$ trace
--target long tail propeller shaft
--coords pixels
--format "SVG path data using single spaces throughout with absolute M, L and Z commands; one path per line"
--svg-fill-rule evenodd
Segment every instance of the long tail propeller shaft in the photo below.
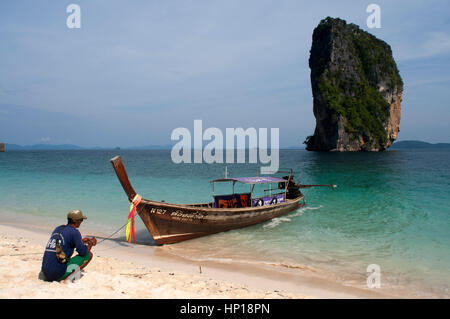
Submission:
M 326 185 L 320 184 L 314 184 L 312 185 L 300 185 L 300 188 L 304 188 L 319 187 L 329 187 L 333 189 L 337 188 L 337 185 L 331 184 L 324 184 Z

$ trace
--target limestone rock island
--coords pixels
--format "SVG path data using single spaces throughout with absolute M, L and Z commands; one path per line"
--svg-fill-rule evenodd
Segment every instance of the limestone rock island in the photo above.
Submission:
M 313 136 L 309 136 L 305 142 L 307 151 L 381 151 L 386 149 L 396 140 L 399 130 L 403 83 L 389 45 L 383 41 L 364 31 L 354 24 L 347 24 L 344 20 L 327 17 L 314 30 L 309 62 L 311 73 L 311 83 L 313 95 L 313 109 L 316 120 L 316 128 Z

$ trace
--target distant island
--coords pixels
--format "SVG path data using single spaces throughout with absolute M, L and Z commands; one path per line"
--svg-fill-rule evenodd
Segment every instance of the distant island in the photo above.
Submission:
M 6 151 L 17 150 L 80 150 L 85 148 L 79 146 L 68 144 L 55 145 L 47 144 L 42 144 L 26 145 L 24 146 L 16 144 L 12 144 L 6 143 L 5 145 L 5 149 Z
M 438 143 L 434 144 L 426 142 L 414 140 L 408 140 L 406 141 L 399 141 L 394 143 L 390 148 L 391 149 L 450 149 L 450 143 Z
M 173 145 L 149 145 L 145 146 L 123 147 L 83 147 L 71 144 L 60 144 L 56 145 L 48 144 L 42 144 L 26 145 L 24 146 L 16 144 L 11 144 L 5 143 L 5 151 L 18 151 L 41 150 L 122 150 L 164 150 L 171 149 Z
M 48 144 L 42 144 L 26 145 L 24 146 L 16 144 L 11 144 L 5 143 L 5 151 L 19 151 L 42 150 L 168 150 L 172 149 L 173 145 L 168 144 L 164 145 L 149 145 L 143 146 L 121 147 L 118 146 L 114 147 L 83 147 L 71 144 L 60 144 L 56 145 Z M 280 149 L 289 150 L 304 150 L 305 146 L 301 145 L 299 146 L 292 146 L 280 147 Z
M 5 151 L 18 151 L 41 150 L 170 150 L 173 145 L 149 145 L 145 146 L 123 147 L 85 147 L 69 144 L 51 145 L 53 144 L 38 144 L 22 146 L 15 144 L 10 144 L 6 143 Z M 412 140 L 407 140 L 403 141 L 394 142 L 390 148 L 391 149 L 450 149 L 450 143 L 438 143 L 434 144 L 422 141 Z M 279 149 L 288 150 L 304 150 L 305 146 L 290 146 L 286 147 L 282 147 Z

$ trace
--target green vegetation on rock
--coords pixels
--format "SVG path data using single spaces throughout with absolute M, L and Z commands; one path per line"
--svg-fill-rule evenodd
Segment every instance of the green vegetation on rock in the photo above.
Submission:
M 355 138 L 361 134 L 369 135 L 374 139 L 381 141 L 382 143 L 386 143 L 387 138 L 383 123 L 384 123 L 389 115 L 390 106 L 377 89 L 370 85 L 367 80 L 357 81 L 350 79 L 344 79 L 338 75 L 332 72 L 327 72 L 327 74 L 320 78 L 318 85 L 321 92 L 328 104 L 328 108 L 337 114 L 343 116 L 347 121 L 345 128 L 348 133 L 352 134 Z

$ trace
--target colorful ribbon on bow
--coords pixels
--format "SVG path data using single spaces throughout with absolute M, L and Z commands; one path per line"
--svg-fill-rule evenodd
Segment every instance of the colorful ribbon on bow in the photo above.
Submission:
M 130 206 L 130 212 L 128 216 L 128 219 L 125 230 L 125 235 L 126 239 L 130 244 L 132 237 L 135 244 L 136 243 L 135 234 L 135 227 L 134 218 L 136 213 L 136 209 L 140 202 L 142 198 L 140 195 L 136 195 L 133 199 Z

